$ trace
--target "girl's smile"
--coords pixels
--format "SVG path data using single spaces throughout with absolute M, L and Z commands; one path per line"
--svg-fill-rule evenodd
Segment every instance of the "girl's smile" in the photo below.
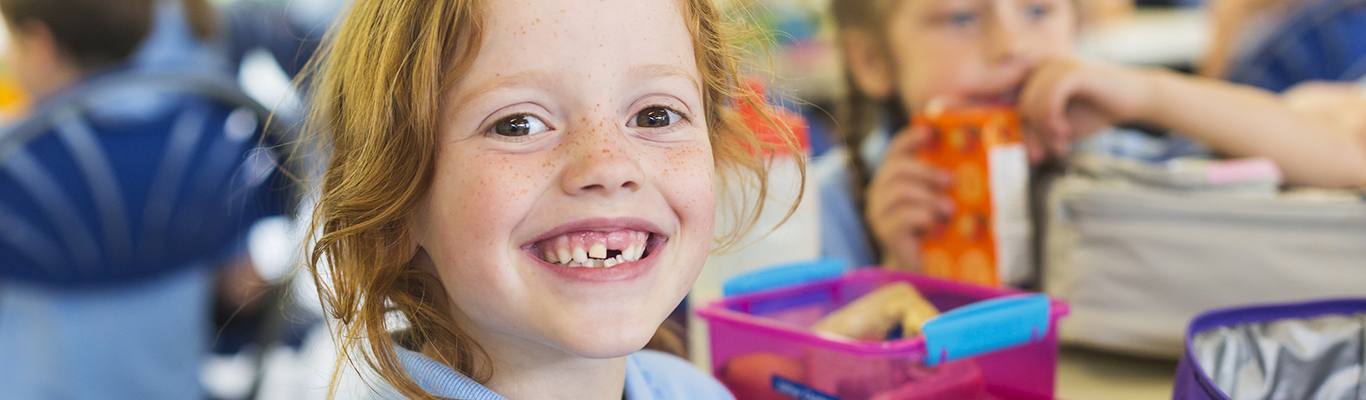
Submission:
M 568 223 L 545 234 L 539 239 L 522 247 L 528 255 L 542 261 L 542 265 L 565 278 L 590 282 L 606 282 L 636 279 L 654 266 L 657 259 L 649 256 L 659 252 L 669 239 L 653 224 L 645 220 L 633 218 L 610 219 L 593 218 Z

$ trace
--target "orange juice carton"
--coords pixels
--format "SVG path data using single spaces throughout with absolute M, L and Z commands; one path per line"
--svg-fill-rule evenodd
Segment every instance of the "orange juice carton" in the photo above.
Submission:
M 1028 210 L 1029 168 L 1018 116 L 1012 109 L 971 109 L 916 116 L 911 123 L 930 128 L 930 137 L 916 155 L 920 160 L 950 173 L 954 179 L 948 194 L 957 206 L 948 223 L 937 226 L 924 234 L 922 240 L 923 269 L 926 274 L 955 280 L 988 285 L 1018 284 L 1032 277 L 1031 231 Z

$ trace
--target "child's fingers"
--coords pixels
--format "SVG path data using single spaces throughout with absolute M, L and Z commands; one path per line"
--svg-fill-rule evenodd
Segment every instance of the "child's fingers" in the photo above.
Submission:
M 915 153 L 930 135 L 926 127 L 911 127 L 896 136 L 889 145 L 887 156 L 870 183 L 866 195 L 867 206 L 865 216 L 877 241 L 885 254 L 884 262 L 905 267 L 918 265 L 919 256 L 920 236 L 937 223 L 948 219 L 956 206 L 942 194 L 953 184 L 951 174 L 921 162 L 915 157 Z
M 886 188 L 885 193 L 868 199 L 868 209 L 870 220 L 875 221 L 884 219 L 897 212 L 897 210 L 909 208 L 934 210 L 939 207 L 940 194 L 923 185 L 915 184 L 911 182 L 899 181 Z
M 933 173 L 928 166 L 912 162 L 890 163 L 884 166 L 874 181 L 869 185 L 867 194 L 868 204 L 867 210 L 879 210 L 899 201 L 904 198 L 927 198 L 938 195 L 946 189 L 946 185 L 941 185 L 932 177 Z
M 919 265 L 920 239 L 924 232 L 932 226 L 936 220 L 933 214 L 927 210 L 906 209 L 888 218 L 892 229 L 878 239 L 884 252 L 884 257 L 899 261 L 897 263 L 904 267 Z
M 885 240 L 901 233 L 918 231 L 926 221 L 933 222 L 936 218 L 945 219 L 954 209 L 952 202 L 945 199 L 941 192 L 922 183 L 910 181 L 893 181 L 875 191 L 870 191 L 867 201 L 866 218 L 874 231 Z M 925 218 L 907 219 L 906 214 L 926 216 Z M 908 221 L 918 221 L 916 225 L 907 225 Z
M 918 246 L 919 242 L 918 238 L 926 231 L 937 223 L 940 219 L 934 210 L 926 207 L 904 207 L 896 209 L 886 217 L 897 236 L 909 235 L 913 239 L 913 244 Z
M 1072 137 L 1084 137 L 1094 133 L 1110 125 L 1110 120 L 1096 108 L 1087 103 L 1073 102 L 1066 110 L 1069 123 L 1069 129 L 1076 135 Z
M 875 175 L 870 187 L 894 181 L 901 181 L 922 182 L 926 185 L 941 189 L 946 188 L 952 183 L 952 176 L 947 172 L 921 162 L 912 155 L 902 154 L 888 154 L 881 167 Z
M 1054 73 L 1052 91 L 1048 92 L 1042 101 L 1046 109 L 1046 117 L 1050 127 L 1055 134 L 1054 140 L 1064 142 L 1072 136 L 1071 127 L 1067 118 L 1067 108 L 1072 99 L 1076 95 L 1077 87 L 1079 82 L 1070 65 L 1058 67 Z
M 1019 96 L 1018 110 L 1020 114 L 1027 145 L 1029 150 L 1039 151 L 1042 156 L 1047 150 L 1044 144 L 1049 142 L 1053 133 L 1044 122 L 1047 118 L 1046 103 L 1040 99 L 1048 97 L 1046 92 L 1051 89 L 1051 80 L 1046 77 L 1048 70 L 1045 65 L 1040 65 L 1033 70 Z
M 1034 133 L 1034 140 L 1056 149 L 1057 140 L 1066 141 L 1070 136 L 1069 128 L 1066 116 L 1066 108 L 1075 90 L 1076 80 L 1071 77 L 1072 65 L 1066 61 L 1050 61 L 1041 64 L 1032 74 L 1021 93 L 1019 107 L 1029 132 Z
M 897 155 L 912 155 L 919 150 L 927 141 L 929 137 L 929 132 L 927 127 L 912 125 L 905 128 L 893 137 L 888 146 L 888 158 Z
M 904 234 L 918 234 L 937 223 L 947 222 L 957 207 L 954 203 L 939 192 L 923 186 L 902 181 L 888 187 L 885 194 L 868 198 L 867 219 L 874 232 L 884 241 L 891 241 L 893 237 Z

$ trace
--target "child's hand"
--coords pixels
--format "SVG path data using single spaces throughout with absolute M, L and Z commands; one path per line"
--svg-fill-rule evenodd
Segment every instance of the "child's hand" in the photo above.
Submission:
M 1020 95 L 1018 107 L 1023 121 L 1027 145 L 1031 160 L 1037 161 L 1048 155 L 1066 154 L 1070 149 L 1070 140 L 1087 136 L 1107 126 L 1141 119 L 1150 108 L 1152 86 L 1150 76 L 1143 71 L 1067 58 L 1046 60 L 1036 66 L 1027 80 Z
M 956 206 L 943 194 L 951 184 L 952 177 L 948 173 L 922 163 L 915 158 L 915 153 L 929 137 L 929 133 L 924 127 L 915 127 L 896 135 L 891 141 L 886 157 L 869 184 L 866 195 L 866 219 L 869 223 L 874 238 L 883 250 L 883 264 L 889 268 L 918 270 L 920 263 L 920 236 L 936 224 L 948 219 Z
M 1349 137 L 1366 137 L 1366 94 L 1357 83 L 1306 82 L 1295 86 L 1285 92 L 1282 97 L 1287 106 L 1294 112 L 1301 116 L 1327 126 Z

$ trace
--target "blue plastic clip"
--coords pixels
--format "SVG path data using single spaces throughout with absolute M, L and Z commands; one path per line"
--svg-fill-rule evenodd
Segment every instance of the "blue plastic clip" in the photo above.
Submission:
M 925 361 L 926 365 L 933 366 L 943 362 L 952 361 L 1043 339 L 1049 333 L 1051 302 L 1044 294 L 1024 294 L 986 300 L 958 308 L 942 314 L 925 322 L 922 328 L 928 353 Z
M 779 265 L 751 271 L 737 275 L 725 281 L 722 288 L 724 297 L 744 294 L 782 287 L 793 286 L 825 279 L 839 277 L 851 269 L 850 264 L 847 260 L 835 258 L 826 258 L 813 261 Z

